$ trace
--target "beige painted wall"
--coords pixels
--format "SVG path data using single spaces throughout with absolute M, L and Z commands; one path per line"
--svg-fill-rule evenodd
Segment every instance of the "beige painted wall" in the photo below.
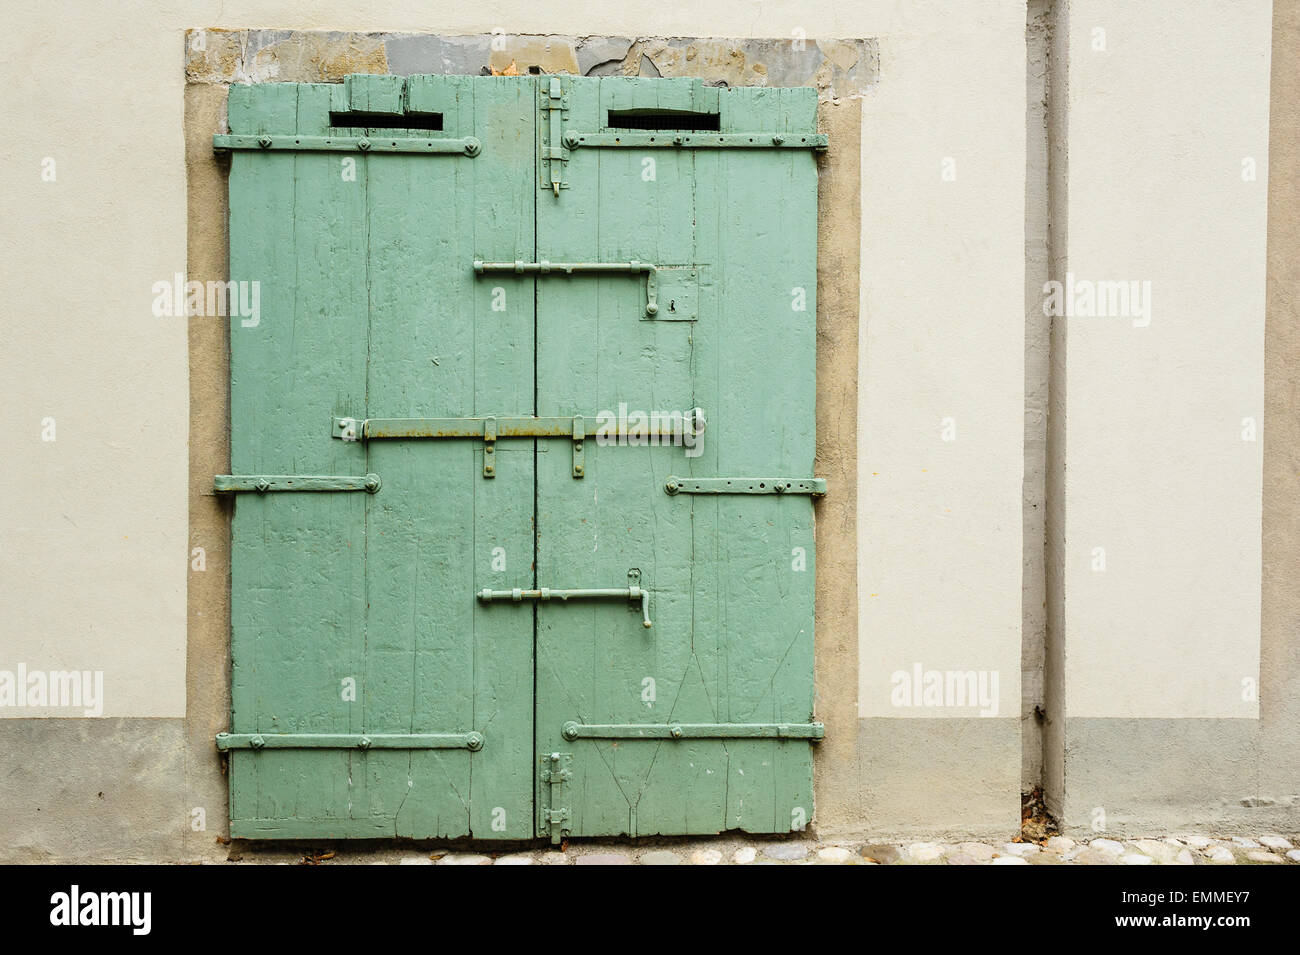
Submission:
M 1065 401 L 1062 574 L 1065 708 L 1066 717 L 1258 717 L 1258 695 L 1243 693 L 1243 681 L 1259 678 L 1265 265 L 1271 3 L 1194 0 L 1177 5 L 1128 3 L 1123 0 L 1069 0 L 1067 129 L 1068 252 L 1052 274 L 1058 280 L 1130 280 L 1151 283 L 1150 316 L 1065 318 L 1063 382 Z M 1254 437 L 1243 441 L 1244 418 L 1254 422 Z M 1246 162 L 1254 164 L 1254 179 L 1242 178 Z
M 997 676 L 997 717 L 1020 716 L 1024 371 L 1025 25 L 1024 4 L 949 4 L 941 18 L 920 17 L 880 39 L 882 83 L 864 103 L 862 313 L 860 346 L 858 515 L 860 619 L 859 713 L 863 717 L 969 717 L 980 707 L 899 705 L 893 674 L 923 671 L 983 671 Z

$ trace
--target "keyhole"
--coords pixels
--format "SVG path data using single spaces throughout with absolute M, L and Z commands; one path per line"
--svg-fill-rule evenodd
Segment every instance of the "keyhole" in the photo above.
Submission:
M 675 311 L 675 300 L 670 300 L 670 304 L 669 309 L 671 311 Z

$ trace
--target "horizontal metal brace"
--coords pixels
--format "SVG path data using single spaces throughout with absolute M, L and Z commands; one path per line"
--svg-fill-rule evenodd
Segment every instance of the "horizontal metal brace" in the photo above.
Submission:
M 823 134 L 802 134 L 759 132 L 686 134 L 668 132 L 602 133 L 571 133 L 565 134 L 563 144 L 570 149 L 585 147 L 612 148 L 728 148 L 755 149 L 764 148 L 825 150 L 828 145 L 828 137 Z
M 374 493 L 380 489 L 381 483 L 378 474 L 371 473 L 361 476 L 272 475 L 215 475 L 214 480 L 214 491 L 218 493 L 247 492 L 362 491 Z
M 462 418 L 409 418 L 375 419 L 333 418 L 333 436 L 347 440 L 344 433 L 355 429 L 356 435 L 352 440 L 423 438 L 435 439 L 458 438 L 482 438 L 489 423 L 495 424 L 494 440 L 513 438 L 566 438 L 577 441 L 579 428 L 583 436 L 616 438 L 629 436 L 631 430 L 611 430 L 598 422 L 604 420 L 589 416 L 555 417 L 509 416 L 501 417 L 486 416 Z M 656 427 L 648 425 L 635 431 L 636 436 L 667 437 L 681 434 L 681 429 L 665 419 Z M 697 409 L 682 413 L 685 421 L 698 432 L 702 430 L 703 412 Z
M 822 478 L 796 479 L 786 478 L 686 478 L 669 475 L 665 484 L 665 490 L 669 495 L 684 494 L 797 494 L 820 496 L 826 494 L 826 480 Z
M 362 750 L 379 749 L 402 750 L 450 749 L 482 750 L 484 736 L 476 730 L 468 733 L 452 734 L 245 734 L 219 733 L 216 737 L 217 748 L 222 752 L 234 749 L 357 749 Z
M 292 134 L 274 135 L 236 135 L 225 134 L 213 136 L 214 151 L 220 152 L 234 150 L 335 151 L 383 153 L 416 153 L 462 155 L 475 158 L 481 151 L 481 143 L 476 137 L 448 138 L 413 138 L 370 136 L 301 136 Z
M 553 273 L 568 275 L 585 273 L 646 274 L 646 297 L 645 314 L 650 317 L 658 313 L 657 286 L 658 267 L 654 264 L 635 260 L 627 262 L 550 262 L 545 260 L 534 262 L 519 260 L 512 262 L 486 262 L 480 259 L 474 259 L 473 268 L 477 274 L 494 273 L 506 273 L 547 275 Z
M 819 722 L 805 723 L 679 723 L 657 724 L 583 724 L 570 720 L 563 725 L 562 734 L 565 740 L 588 739 L 767 739 L 799 739 L 818 741 L 825 737 L 825 725 Z
M 585 439 L 591 437 L 614 444 L 685 443 L 687 433 L 697 439 L 704 431 L 706 424 L 703 410 L 697 407 L 684 412 L 649 416 L 633 426 L 626 417 L 615 419 L 612 415 L 547 417 L 522 416 L 450 418 L 422 418 L 360 419 L 353 417 L 332 417 L 331 436 L 346 441 L 385 439 L 481 439 L 484 445 L 483 477 L 496 477 L 495 450 L 497 440 L 516 438 L 563 438 L 573 441 L 572 476 L 580 480 L 585 474 Z M 698 440 L 689 447 L 699 448 Z
M 506 600 L 515 602 L 581 599 L 623 599 L 635 604 L 639 604 L 645 628 L 651 628 L 652 624 L 648 611 L 649 591 L 639 586 L 640 571 L 634 570 L 629 572 L 629 586 L 625 588 L 598 588 L 554 589 L 550 588 L 501 590 L 485 589 L 478 592 L 478 599 L 484 603 Z

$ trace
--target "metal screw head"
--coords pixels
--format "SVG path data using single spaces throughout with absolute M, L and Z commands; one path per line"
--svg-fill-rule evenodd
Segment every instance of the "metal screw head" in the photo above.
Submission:
M 681 739 L 683 734 L 682 728 L 678 725 L 673 725 L 670 730 L 671 736 L 675 739 Z
M 364 151 L 368 150 L 371 146 L 371 142 L 366 138 L 362 138 L 362 139 L 358 141 L 357 145 L 360 150 Z
M 481 150 L 481 143 L 476 137 L 467 137 L 465 141 L 464 150 L 465 154 L 471 157 L 477 156 Z
M 776 135 L 772 137 L 772 141 L 773 145 L 779 145 L 783 144 L 784 140 L 783 136 Z
M 250 746 L 254 749 L 260 749 L 264 747 L 266 743 L 264 737 L 260 735 L 255 735 L 250 741 Z
M 269 148 L 272 144 L 272 139 L 267 136 L 263 136 L 258 139 L 258 145 L 262 148 Z
M 378 475 L 372 473 L 366 475 L 365 489 L 371 494 L 376 493 L 380 486 L 380 479 Z
M 372 741 L 368 736 L 363 736 L 358 740 L 357 747 L 362 750 L 367 750 L 370 748 Z
M 562 735 L 564 739 L 571 741 L 576 739 L 578 735 L 578 726 L 576 722 L 571 721 L 565 723 L 562 728 Z M 554 762 L 558 762 L 558 754 L 553 754 L 552 759 Z
M 572 133 L 564 135 L 562 142 L 565 147 L 572 149 L 577 147 L 579 141 L 577 135 Z
M 270 486 L 269 481 L 264 478 L 258 480 L 255 486 L 259 492 L 265 492 L 269 490 Z
M 675 481 L 668 481 L 664 487 L 669 495 L 676 494 L 680 488 L 680 484 Z
M 484 743 L 484 738 L 482 734 L 476 731 L 468 733 L 467 740 L 467 748 L 471 751 L 476 752 L 482 750 Z

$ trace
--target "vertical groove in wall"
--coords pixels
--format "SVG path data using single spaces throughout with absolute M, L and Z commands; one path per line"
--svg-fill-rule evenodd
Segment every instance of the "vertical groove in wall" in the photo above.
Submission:
M 1042 314 L 1043 287 L 1049 277 L 1048 230 L 1047 83 L 1050 0 L 1028 0 L 1026 28 L 1026 161 L 1024 249 L 1025 258 L 1024 467 L 1022 536 L 1023 556 L 1022 634 L 1022 788 L 1027 791 L 1042 783 L 1042 725 L 1038 716 L 1043 700 L 1046 617 L 1045 570 L 1045 481 L 1050 349 L 1050 321 Z
M 1063 492 L 1066 462 L 1066 326 L 1062 316 L 1050 321 L 1044 505 L 1044 594 L 1046 602 L 1044 641 L 1043 693 L 1045 716 L 1042 731 L 1042 783 L 1048 811 L 1059 816 L 1063 802 L 1065 779 L 1064 595 L 1062 589 L 1066 527 Z M 1069 45 L 1068 0 L 1055 0 L 1047 17 L 1048 33 L 1047 56 L 1047 257 L 1049 277 L 1063 277 L 1068 259 L 1068 49 Z
M 1300 567 L 1300 401 L 1300 273 L 1300 3 L 1274 3 L 1271 50 L 1265 351 L 1265 409 L 1263 433 L 1263 503 L 1260 710 L 1261 753 L 1267 754 L 1259 773 L 1259 789 L 1265 798 L 1283 800 L 1300 792 L 1300 607 L 1296 577 Z

